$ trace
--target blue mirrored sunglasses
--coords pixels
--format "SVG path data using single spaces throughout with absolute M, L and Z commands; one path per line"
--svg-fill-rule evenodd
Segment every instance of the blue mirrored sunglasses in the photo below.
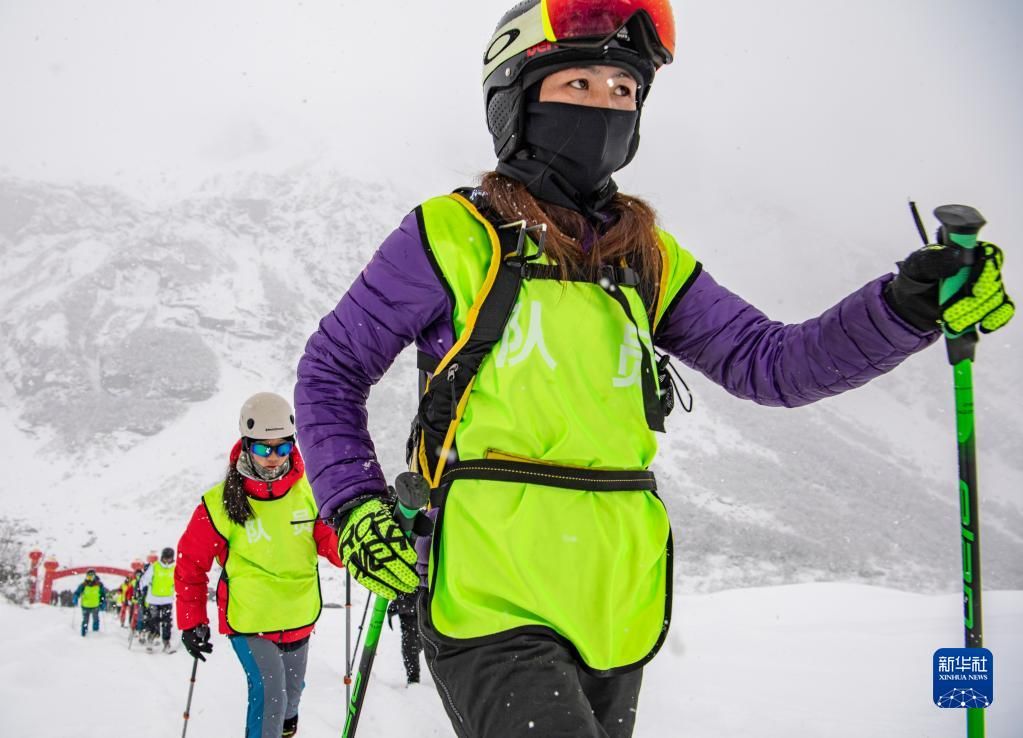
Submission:
M 268 458 L 274 452 L 280 457 L 287 457 L 291 452 L 295 444 L 292 442 L 285 442 L 275 446 L 270 445 L 258 442 L 252 442 L 249 447 L 250 452 L 257 456 L 264 458 Z

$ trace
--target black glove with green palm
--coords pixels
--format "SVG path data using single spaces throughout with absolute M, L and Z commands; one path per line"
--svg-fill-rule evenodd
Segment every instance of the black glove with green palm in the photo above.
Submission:
M 944 326 L 955 335 L 974 327 L 985 333 L 995 331 L 1009 321 L 1014 313 L 1014 305 L 1005 292 L 1001 277 L 1001 271 L 1004 258 L 1002 251 L 995 245 L 979 241 L 973 250 L 939 245 L 929 245 L 911 253 L 903 262 L 899 262 L 899 274 L 885 287 L 885 298 L 894 312 L 909 324 L 922 331 L 934 331 Z M 939 304 L 939 283 L 952 276 L 965 266 L 970 266 L 970 274 L 960 288 L 943 304 Z
M 394 519 L 393 505 L 387 505 L 385 498 L 373 498 L 354 508 L 343 525 L 339 537 L 339 554 L 352 576 L 362 585 L 376 594 L 390 600 L 396 599 L 400 594 L 414 592 L 420 583 L 420 578 L 415 569 L 417 554 L 398 522 Z

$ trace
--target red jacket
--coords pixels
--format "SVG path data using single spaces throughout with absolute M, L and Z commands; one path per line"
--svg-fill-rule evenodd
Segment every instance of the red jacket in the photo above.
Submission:
M 178 544 L 178 556 L 175 571 L 175 585 L 177 620 L 178 628 L 183 631 L 208 621 L 206 605 L 207 600 L 208 574 L 215 558 L 222 567 L 226 559 L 228 543 L 216 530 L 209 518 L 204 504 L 199 502 Z M 245 478 L 244 483 L 246 494 L 257 499 L 267 499 L 283 496 L 305 472 L 304 463 L 296 446 L 290 456 L 291 467 L 285 476 L 273 482 L 261 482 Z M 338 540 L 336 531 L 318 519 L 312 530 L 319 554 L 338 567 L 342 566 L 338 551 Z M 228 596 L 226 579 L 221 577 L 217 586 L 219 633 L 231 635 L 234 631 L 228 626 L 225 615 Z M 264 638 L 282 643 L 298 641 L 308 636 L 314 630 L 314 624 L 298 629 L 260 634 Z M 241 440 L 230 453 L 230 464 L 235 465 L 241 452 Z

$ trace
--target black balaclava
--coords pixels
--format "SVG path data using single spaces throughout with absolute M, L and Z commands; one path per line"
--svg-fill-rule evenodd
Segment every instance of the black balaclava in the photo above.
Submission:
M 510 160 L 497 164 L 497 172 L 521 181 L 535 197 L 579 212 L 594 220 L 618 190 L 610 175 L 626 163 L 640 112 L 617 110 L 564 103 L 531 101 L 527 104 L 524 136 L 525 148 Z

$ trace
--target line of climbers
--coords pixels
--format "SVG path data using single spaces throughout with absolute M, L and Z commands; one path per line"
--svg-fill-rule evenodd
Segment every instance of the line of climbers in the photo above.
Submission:
M 117 614 L 121 628 L 131 628 L 131 637 L 138 636 L 138 642 L 152 653 L 161 640 L 163 653 L 173 653 L 175 649 L 171 643 L 172 615 L 174 592 L 175 550 L 165 546 L 159 559 L 135 570 L 132 575 L 126 577 L 113 592 L 106 587 L 94 569 L 88 569 L 84 579 L 69 597 L 57 596 L 56 601 L 82 607 L 81 637 L 86 637 L 90 620 L 93 632 L 100 630 L 100 612 L 111 611 Z

